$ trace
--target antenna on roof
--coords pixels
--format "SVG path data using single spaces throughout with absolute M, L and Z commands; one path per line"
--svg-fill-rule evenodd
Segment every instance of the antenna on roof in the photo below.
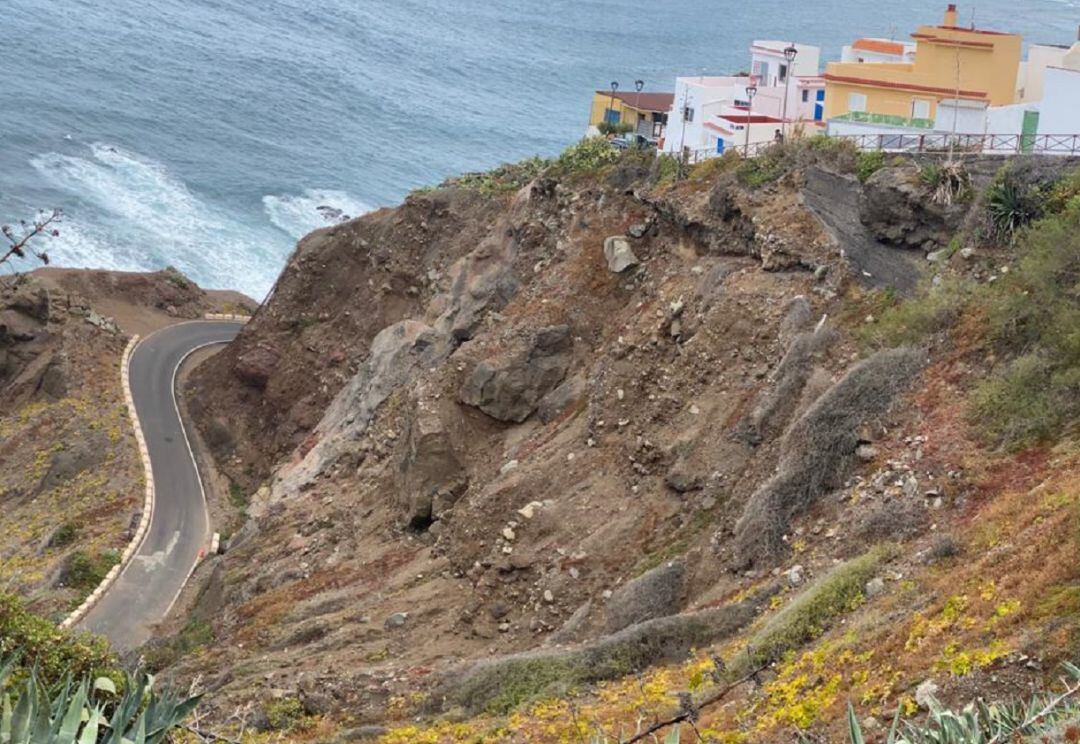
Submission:
M 971 19 L 970 30 L 976 30 L 975 17 L 976 9 L 974 5 L 972 5 L 971 12 Z

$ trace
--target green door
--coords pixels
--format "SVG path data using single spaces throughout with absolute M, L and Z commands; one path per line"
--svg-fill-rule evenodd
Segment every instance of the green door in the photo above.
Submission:
M 1021 151 L 1025 153 L 1029 153 L 1033 151 L 1035 145 L 1039 119 L 1039 112 L 1029 110 L 1024 112 L 1021 136 Z

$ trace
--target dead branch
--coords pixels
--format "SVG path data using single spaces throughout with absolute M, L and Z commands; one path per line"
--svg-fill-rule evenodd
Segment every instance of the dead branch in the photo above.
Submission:
M 757 667 L 747 674 L 722 688 L 711 692 L 695 704 L 691 701 L 682 700 L 682 708 L 678 714 L 668 719 L 656 722 L 645 730 L 622 743 L 631 744 L 641 741 L 667 727 L 686 721 L 692 721 L 696 720 L 701 710 L 720 701 L 729 693 L 743 684 L 756 678 L 765 667 Z

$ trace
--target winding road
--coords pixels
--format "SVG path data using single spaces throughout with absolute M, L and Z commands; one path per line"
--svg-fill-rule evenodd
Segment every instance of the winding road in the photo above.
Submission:
M 113 585 L 80 623 L 80 627 L 106 636 L 117 650 L 136 648 L 150 638 L 153 625 L 163 619 L 175 601 L 209 541 L 210 523 L 202 483 L 179 413 L 174 393 L 177 371 L 186 357 L 199 348 L 231 341 L 243 325 L 233 321 L 192 321 L 169 326 L 151 334 L 137 344 L 129 363 L 130 388 L 149 453 L 155 485 L 156 498 L 150 527 L 141 546 Z

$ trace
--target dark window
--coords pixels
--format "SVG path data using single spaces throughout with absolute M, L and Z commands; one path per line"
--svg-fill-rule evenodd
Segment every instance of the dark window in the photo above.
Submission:
M 690 107 L 684 107 L 683 114 L 685 122 L 692 122 L 694 119 L 694 109 Z
M 809 101 L 809 90 L 807 89 L 803 89 L 801 99 L 804 103 Z
M 785 64 L 780 64 L 778 77 L 781 82 L 785 81 L 787 77 L 788 70 L 788 66 Z

